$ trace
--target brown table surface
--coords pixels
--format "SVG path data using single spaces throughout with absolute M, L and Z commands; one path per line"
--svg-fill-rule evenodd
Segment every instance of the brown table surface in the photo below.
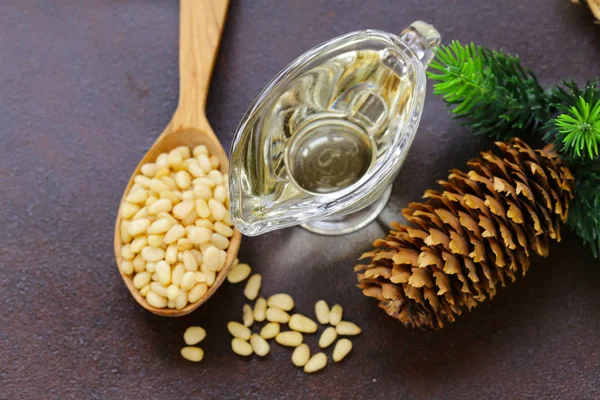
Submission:
M 528 275 L 440 332 L 413 331 L 388 317 L 355 287 L 354 262 L 408 202 L 415 200 L 440 177 L 490 145 L 488 140 L 475 138 L 451 119 L 441 100 L 429 94 L 420 129 L 387 208 L 378 221 L 359 232 L 345 237 L 320 237 L 296 227 L 244 240 L 239 258 L 264 275 L 262 294 L 286 291 L 295 297 L 298 312 L 310 314 L 317 299 L 344 304 L 346 317 L 364 327 L 349 358 L 315 375 L 306 375 L 290 363 L 291 350 L 275 344 L 266 359 L 243 359 L 232 353 L 225 322 L 241 318 L 244 286 L 225 284 L 213 299 L 189 316 L 169 320 L 147 313 L 133 301 L 119 276 L 113 256 L 113 226 L 118 203 L 132 169 L 169 120 L 176 105 L 178 89 L 178 5 L 177 1 L 41 0 L 5 0 L 0 3 L 0 190 L 0 290 L 2 310 L 0 324 L 0 399 L 466 399 L 599 399 L 600 391 L 600 264 L 572 233 L 566 234 L 562 243 L 553 246 L 549 260 L 535 260 Z M 545 85 L 567 77 L 582 81 L 600 74 L 600 28 L 582 8 L 564 0 L 457 1 L 441 0 L 284 0 L 232 0 L 209 98 L 207 116 L 227 149 L 242 114 L 263 86 L 284 66 L 311 46 L 354 29 L 369 28 L 398 32 L 415 19 L 433 22 L 446 40 L 471 41 L 519 53 L 526 64 L 536 70 Z M 179 355 L 184 329 L 195 323 L 207 328 L 208 336 L 202 345 L 207 355 L 201 364 L 186 363 Z M 316 336 L 307 340 L 315 348 Z

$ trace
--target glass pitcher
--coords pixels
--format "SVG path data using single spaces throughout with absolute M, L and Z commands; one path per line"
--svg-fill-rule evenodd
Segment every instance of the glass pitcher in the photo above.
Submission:
M 253 236 L 277 229 L 298 225 L 317 233 L 333 235 L 350 233 L 363 227 L 376 218 L 385 206 L 391 192 L 391 185 L 407 155 L 420 121 L 425 95 L 425 68 L 433 56 L 433 49 L 440 43 L 440 34 L 430 25 L 417 20 L 399 35 L 373 30 L 358 31 L 333 39 L 310 50 L 291 63 L 273 79 L 254 101 L 240 123 L 232 144 L 229 179 L 231 216 L 236 227 L 245 235 Z

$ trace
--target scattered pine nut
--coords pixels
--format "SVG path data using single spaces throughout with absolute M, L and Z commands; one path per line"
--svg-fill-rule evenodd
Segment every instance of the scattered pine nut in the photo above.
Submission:
M 250 327 L 254 322 L 254 316 L 252 308 L 248 304 L 244 304 L 243 309 L 243 322 L 246 327 Z
M 315 312 L 317 320 L 322 324 L 328 324 L 329 322 L 330 309 L 325 300 L 319 300 L 315 305 Z
M 318 343 L 319 347 L 323 348 L 323 349 L 328 347 L 329 346 L 336 340 L 337 336 L 336 328 L 332 327 L 328 327 L 322 333 Z
M 352 349 L 352 342 L 345 338 L 341 338 L 336 344 L 333 352 L 333 356 L 332 357 L 335 362 L 340 362 Z
M 310 350 L 307 344 L 303 343 L 294 349 L 292 356 L 292 363 L 297 367 L 304 367 L 308 361 L 310 357 Z
M 293 330 L 304 333 L 313 333 L 317 331 L 317 324 L 306 316 L 299 314 L 293 314 L 290 318 L 289 323 L 289 327 Z
M 361 333 L 361 328 L 359 327 L 355 324 L 351 322 L 347 321 L 340 321 L 336 326 L 336 330 L 339 336 L 340 335 L 344 335 L 348 336 L 357 335 Z
M 267 301 L 267 305 L 270 307 L 275 307 L 285 311 L 291 311 L 294 307 L 294 301 L 292 297 L 288 294 L 280 293 L 270 296 Z
M 266 301 L 263 297 L 259 297 L 256 301 L 253 312 L 254 314 L 254 320 L 258 322 L 263 322 L 266 318 L 266 313 L 267 305 Z
M 280 344 L 286 346 L 292 347 L 296 347 L 302 344 L 303 339 L 303 335 L 301 333 L 294 331 L 284 331 L 286 332 L 281 332 L 275 337 L 275 341 Z
M 278 308 L 268 308 L 266 311 L 266 319 L 271 322 L 286 323 L 290 320 L 290 318 L 289 314 L 282 310 Z
M 232 267 L 226 279 L 231 283 L 238 283 L 246 279 L 251 273 L 251 269 L 249 265 L 244 263 L 239 263 Z
M 313 355 L 304 366 L 304 373 L 312 373 L 318 371 L 326 367 L 327 361 L 327 357 L 324 353 L 320 352 Z
M 244 291 L 245 296 L 248 300 L 252 300 L 256 299 L 259 293 L 261 285 L 262 278 L 260 274 L 254 274 L 249 278 Z
M 203 359 L 204 353 L 204 352 L 201 348 L 197 347 L 189 346 L 187 346 L 182 348 L 180 352 L 183 358 L 189 361 L 194 362 L 199 362 Z
M 251 344 L 246 341 L 242 340 L 238 338 L 233 338 L 231 344 L 232 350 L 237 354 L 243 356 L 248 356 L 252 354 L 253 350 Z
M 254 353 L 261 357 L 262 357 L 266 356 L 269 352 L 270 351 L 270 347 L 268 343 L 264 338 L 257 334 L 252 334 L 250 339 L 250 343 Z
M 279 323 L 275 322 L 269 322 L 262 328 L 259 335 L 265 339 L 271 339 L 275 337 L 279 334 L 280 330 L 280 326 Z
M 341 321 L 343 313 L 343 309 L 342 308 L 339 304 L 335 304 L 331 309 L 329 316 L 329 323 L 334 326 L 335 326 Z
M 195 326 L 191 326 L 186 329 L 183 335 L 184 341 L 188 346 L 192 346 L 197 344 L 201 342 L 206 336 L 206 332 L 203 327 Z
M 238 322 L 234 321 L 230 321 L 227 325 L 228 330 L 233 337 L 246 341 L 250 339 L 251 333 L 250 329 L 247 327 Z

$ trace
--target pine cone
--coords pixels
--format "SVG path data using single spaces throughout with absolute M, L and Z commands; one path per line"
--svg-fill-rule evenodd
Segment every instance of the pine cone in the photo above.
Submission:
M 466 308 L 470 310 L 479 303 L 494 296 L 498 287 L 514 281 L 519 273 L 524 275 L 528 270 L 530 252 L 547 257 L 550 238 L 560 242 L 560 228 L 567 218 L 569 202 L 572 197 L 574 179 L 568 167 L 550 147 L 534 151 L 520 139 L 513 139 L 510 143 L 498 142 L 500 157 L 488 151 L 467 163 L 470 169 L 467 173 L 451 169 L 448 181 L 438 181 L 444 191 L 427 190 L 424 195 L 427 200 L 420 203 L 411 203 L 402 213 L 412 225 L 392 224 L 392 229 L 386 239 L 377 239 L 374 243 L 375 249 L 362 255 L 361 259 L 370 259 L 370 265 L 357 265 L 359 286 L 366 296 L 378 298 L 380 307 L 407 326 L 440 329 L 447 322 L 452 322 Z

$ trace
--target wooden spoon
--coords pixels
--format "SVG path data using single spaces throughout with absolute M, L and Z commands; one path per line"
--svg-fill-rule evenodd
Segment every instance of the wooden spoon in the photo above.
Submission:
M 154 162 L 160 153 L 168 152 L 178 146 L 192 147 L 202 144 L 206 145 L 211 155 L 216 155 L 220 162 L 220 171 L 225 175 L 228 171 L 228 157 L 205 116 L 205 105 L 212 71 L 227 11 L 229 0 L 180 0 L 180 47 L 179 56 L 180 78 L 180 89 L 178 106 L 170 122 L 137 166 L 125 190 L 121 204 L 133 183 L 134 176 L 140 173 L 141 166 L 145 163 Z M 163 316 L 180 316 L 190 313 L 210 298 L 223 282 L 238 252 L 241 240 L 241 233 L 236 228 L 230 242 L 224 267 L 218 274 L 214 283 L 202 299 L 180 310 L 167 308 L 159 309 L 151 306 L 134 286 L 132 276 L 120 274 L 132 295 L 141 306 L 155 314 Z M 122 261 L 120 228 L 121 221 L 120 212 L 117 217 L 114 238 L 114 249 L 119 272 Z

